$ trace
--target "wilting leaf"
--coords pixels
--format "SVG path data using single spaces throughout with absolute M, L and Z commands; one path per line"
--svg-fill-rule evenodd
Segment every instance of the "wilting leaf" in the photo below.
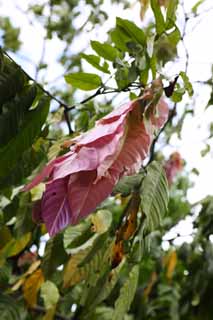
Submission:
M 44 281 L 44 277 L 41 269 L 39 269 L 36 271 L 28 277 L 24 284 L 23 289 L 24 297 L 28 305 L 31 307 L 35 306 L 37 303 L 37 295 L 39 290 L 41 286 Z
M 91 220 L 93 225 L 92 228 L 93 231 L 100 234 L 106 232 L 109 228 L 112 222 L 112 215 L 110 211 L 108 210 L 99 210 L 99 211 L 91 216 Z

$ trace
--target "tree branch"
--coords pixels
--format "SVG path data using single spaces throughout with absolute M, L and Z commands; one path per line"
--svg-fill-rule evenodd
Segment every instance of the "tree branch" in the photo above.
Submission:
M 161 128 L 155 138 L 154 138 L 150 148 L 150 157 L 148 162 L 146 166 L 147 166 L 154 160 L 155 148 L 160 136 L 167 126 L 171 123 L 173 118 L 176 114 L 176 111 L 177 103 L 175 103 L 171 111 L 170 112 L 169 116 L 163 127 Z

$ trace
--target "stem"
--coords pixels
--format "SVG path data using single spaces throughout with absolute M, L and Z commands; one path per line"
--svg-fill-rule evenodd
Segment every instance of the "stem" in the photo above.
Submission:
M 177 103 L 175 103 L 172 110 L 171 111 L 167 120 L 164 125 L 159 131 L 156 137 L 154 138 L 150 148 L 150 157 L 148 162 L 146 166 L 147 166 L 154 160 L 155 148 L 157 143 L 160 136 L 167 126 L 171 123 L 173 118 L 176 114 L 176 111 Z

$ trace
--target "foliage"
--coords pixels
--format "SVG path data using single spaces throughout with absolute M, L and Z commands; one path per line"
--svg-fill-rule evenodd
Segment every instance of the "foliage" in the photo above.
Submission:
M 110 18 L 102 0 L 87 0 L 83 1 L 85 16 L 81 11 L 78 1 L 54 0 L 30 4 L 25 13 L 32 21 L 40 24 L 45 31 L 44 44 L 56 40 L 65 47 L 58 58 L 65 80 L 64 85 L 51 85 L 42 81 L 42 73 L 50 68 L 42 56 L 36 67 L 35 79 L 28 75 L 12 58 L 21 52 L 21 29 L 14 25 L 9 17 L 1 17 L 0 84 L 0 302 L 1 319 L 9 320 L 52 319 L 104 320 L 113 319 L 135 320 L 140 319 L 167 320 L 209 320 L 213 311 L 211 297 L 213 289 L 213 197 L 209 196 L 193 205 L 188 202 L 187 193 L 191 183 L 180 154 L 174 151 L 168 159 L 164 150 L 174 136 L 181 136 L 182 125 L 189 114 L 194 114 L 185 102 L 186 98 L 193 107 L 194 86 L 188 75 L 188 52 L 184 43 L 188 21 L 198 16 L 204 1 L 198 1 L 187 14 L 179 1 L 140 0 L 142 26 L 122 17 L 122 12 L 117 12 L 118 17 L 102 41 L 92 38 L 87 44 L 88 34 L 84 33 L 99 28 Z M 39 184 L 29 192 L 23 192 L 23 186 L 36 177 L 48 161 L 52 159 L 56 173 L 59 167 L 58 159 L 66 159 L 69 148 L 77 145 L 76 154 L 92 142 L 80 143 L 88 133 L 79 138 L 79 134 L 90 129 L 98 131 L 102 118 L 117 107 L 117 96 L 132 100 L 124 117 L 125 106 L 104 119 L 110 128 L 118 119 L 122 118 L 122 142 L 114 152 L 123 151 L 128 162 L 145 159 L 146 149 L 150 145 L 150 152 L 137 173 L 132 175 L 132 166 L 122 168 L 122 177 L 104 201 L 99 201 L 101 187 L 85 195 L 86 203 L 81 196 L 74 194 L 78 206 L 86 205 L 95 198 L 96 207 L 88 216 L 89 210 L 78 224 L 68 226 L 62 213 L 60 227 L 53 230 L 54 237 L 49 237 L 41 215 L 41 199 L 45 184 Z M 48 217 L 61 210 L 58 196 L 65 195 L 72 182 L 66 178 L 66 188 L 56 192 L 57 201 L 53 202 L 53 193 L 49 198 Z M 172 77 L 166 66 L 175 64 L 181 45 L 185 48 L 186 66 Z M 179 224 L 186 219 L 192 220 L 192 230 L 189 243 L 182 241 L 178 231 Z M 157 106 L 162 104 L 161 95 L 166 96 L 170 109 L 168 117 Z M 150 141 L 137 141 L 139 120 Z M 209 127 L 210 134 L 202 151 L 204 157 L 211 151 L 212 126 Z M 49 187 L 56 177 L 50 165 L 43 177 L 49 177 Z M 98 141 L 104 143 L 112 138 L 113 129 L 110 138 L 101 133 Z M 77 40 L 84 45 L 78 53 L 74 48 Z M 110 3 L 118 9 L 120 1 L 114 0 Z M 131 4 L 125 0 L 122 5 L 124 10 Z M 114 160 L 108 152 L 110 169 Z M 212 78 L 205 83 L 212 89 Z M 212 106 L 212 92 L 207 106 Z M 85 182 L 86 175 L 84 171 L 81 179 Z M 128 124 L 126 132 L 123 123 Z M 85 157 L 77 161 L 89 160 Z M 77 185 L 74 180 L 72 189 Z M 151 19 L 145 19 L 150 13 Z M 197 167 L 192 174 L 197 174 Z M 92 186 L 98 182 L 94 179 Z M 163 85 L 155 85 L 161 81 Z M 143 156 L 137 151 L 142 150 Z

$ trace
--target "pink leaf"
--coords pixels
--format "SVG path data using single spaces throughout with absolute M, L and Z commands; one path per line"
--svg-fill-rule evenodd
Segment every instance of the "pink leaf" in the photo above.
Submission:
M 96 184 L 95 182 L 97 175 L 96 171 L 94 170 L 92 171 L 85 171 L 74 174 L 70 176 L 68 191 L 69 201 L 70 207 L 72 212 L 71 221 L 72 224 L 76 224 L 79 220 L 86 216 L 94 210 L 96 209 L 97 205 L 101 203 L 109 195 L 110 195 L 114 186 L 114 181 L 109 177 L 102 177 Z
M 71 219 L 71 212 L 68 200 L 67 185 L 68 179 L 59 179 L 52 182 L 46 186 L 46 190 L 43 195 L 42 200 L 42 218 L 46 226 L 48 231 L 51 236 L 55 235 L 57 233 L 70 223 Z
M 22 191 L 28 191 L 37 185 L 45 180 L 45 179 L 50 177 L 54 169 L 55 165 L 63 162 L 66 158 L 71 157 L 69 156 L 73 154 L 73 152 L 68 152 L 68 153 L 64 155 L 53 160 L 46 165 L 43 169 L 40 174 L 36 176 L 33 180 L 22 189 Z

